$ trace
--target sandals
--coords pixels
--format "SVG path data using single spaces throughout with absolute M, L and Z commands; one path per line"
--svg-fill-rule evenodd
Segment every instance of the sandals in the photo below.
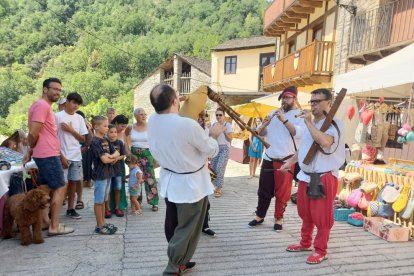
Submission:
M 327 255 L 314 254 L 312 255 L 311 255 L 307 258 L 306 263 L 309 264 L 319 264 L 325 260 L 328 259 Z
M 102 228 L 96 227 L 94 232 L 98 234 L 107 235 L 111 235 L 116 233 L 118 229 L 117 227 L 112 224 L 106 223 Z
M 137 215 L 141 215 L 142 214 L 142 210 L 136 210 L 131 212 L 133 213 L 131 214 Z
M 55 233 L 48 232 L 48 234 L 46 235 L 51 236 L 64 235 L 69 234 L 75 231 L 74 230 L 74 229 L 63 224 L 58 224 L 57 232 Z
M 155 204 L 152 208 L 152 212 L 153 211 L 155 212 L 159 210 L 159 207 L 156 205 Z
M 220 189 L 218 189 L 214 191 L 214 194 L 216 198 L 218 198 L 222 196 L 222 190 Z
M 298 244 L 299 245 L 289 245 L 286 249 L 286 251 L 293 252 L 311 251 L 312 251 L 312 248 L 310 247 L 304 247 Z
M 84 209 L 84 205 L 83 201 L 77 201 L 77 203 L 75 207 L 75 209 Z

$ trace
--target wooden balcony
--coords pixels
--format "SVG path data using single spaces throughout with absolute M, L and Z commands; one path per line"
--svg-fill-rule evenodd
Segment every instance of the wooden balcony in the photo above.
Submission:
M 326 0 L 274 0 L 268 7 L 265 11 L 264 18 L 264 25 L 263 27 L 265 36 L 279 36 L 287 31 L 296 31 L 296 24 L 301 22 L 302 20 L 306 20 L 309 14 L 313 14 L 316 8 L 320 8 L 324 6 L 323 2 Z
M 355 63 L 364 64 L 368 61 L 376 61 L 396 51 L 405 46 L 414 42 L 414 0 L 399 0 L 381 6 L 375 9 L 357 15 L 353 20 L 348 57 L 350 62 Z
M 287 87 L 293 85 L 300 87 L 308 85 L 312 85 L 331 81 L 331 77 L 333 73 L 334 55 L 335 42 L 315 41 L 303 48 L 277 61 L 273 64 L 264 67 L 264 91 L 272 92 L 282 90 Z

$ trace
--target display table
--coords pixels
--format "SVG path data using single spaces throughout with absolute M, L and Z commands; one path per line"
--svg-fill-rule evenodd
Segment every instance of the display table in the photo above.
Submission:
M 4 205 L 8 195 L 7 193 L 9 190 L 9 183 L 11 175 L 15 172 L 23 171 L 23 169 L 22 165 L 14 165 L 8 170 L 0 171 L 0 233 L 2 232 L 3 226 L 3 211 Z M 36 166 L 34 161 L 30 161 L 26 166 L 28 168 L 32 168 L 36 167 Z
M 349 165 L 345 168 L 345 172 L 356 172 L 363 176 L 364 180 L 369 182 L 373 182 L 377 183 L 379 187 L 382 187 L 385 183 L 392 182 L 398 185 L 398 186 L 403 185 L 408 185 L 414 183 L 414 177 L 410 177 L 406 176 L 387 173 L 387 165 L 363 165 L 355 166 Z

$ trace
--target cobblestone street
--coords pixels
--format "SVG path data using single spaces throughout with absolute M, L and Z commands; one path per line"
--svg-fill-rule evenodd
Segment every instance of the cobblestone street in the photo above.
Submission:
M 329 244 L 329 259 L 321 264 L 313 266 L 305 263 L 307 253 L 290 253 L 285 251 L 286 246 L 299 240 L 300 224 L 295 205 L 289 204 L 285 217 L 283 233 L 273 232 L 273 208 L 270 209 L 264 223 L 254 229 L 249 229 L 246 224 L 252 219 L 257 201 L 256 193 L 259 178 L 247 179 L 248 166 L 229 161 L 222 198 L 211 197 L 211 217 L 210 226 L 218 234 L 217 238 L 202 236 L 193 260 L 197 262 L 196 268 L 185 275 L 347 275 L 387 275 L 412 274 L 414 270 L 414 246 L 413 242 L 397 243 L 389 243 L 344 222 L 336 222 L 334 226 Z M 150 206 L 144 204 L 144 213 L 140 216 L 127 215 L 123 218 L 112 218 L 111 222 L 119 227 L 117 234 L 110 236 L 103 236 L 92 233 L 95 223 L 93 212 L 93 190 L 85 189 L 86 208 L 79 213 L 84 217 L 80 220 L 72 220 L 62 215 L 63 222 L 77 229 L 74 233 L 66 236 L 45 238 L 45 244 L 22 247 L 16 239 L 0 241 L 0 275 L 161 275 L 167 261 L 166 251 L 167 243 L 164 236 L 163 225 L 165 206 L 161 200 L 159 213 L 151 212 Z

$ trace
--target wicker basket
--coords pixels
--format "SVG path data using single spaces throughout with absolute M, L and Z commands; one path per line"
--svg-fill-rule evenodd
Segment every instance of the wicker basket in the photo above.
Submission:
M 340 208 L 336 209 L 335 207 L 334 212 L 334 220 L 337 221 L 347 221 L 348 219 L 348 215 L 349 215 L 355 212 L 355 209 L 353 208 L 348 209 L 346 208 Z

